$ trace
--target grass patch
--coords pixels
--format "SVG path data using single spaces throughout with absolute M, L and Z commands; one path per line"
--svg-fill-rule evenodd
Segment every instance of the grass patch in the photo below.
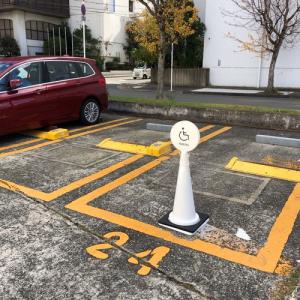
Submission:
M 230 110 L 254 112 L 273 113 L 280 113 L 292 115 L 300 115 L 300 110 L 284 109 L 278 109 L 260 106 L 245 106 L 241 105 L 221 104 L 200 103 L 194 102 L 186 102 L 167 99 L 161 100 L 156 99 L 140 98 L 121 96 L 110 96 L 108 100 L 115 101 L 123 102 L 136 103 L 150 105 L 154 105 L 164 107 L 183 107 L 205 109 L 215 109 Z
M 299 287 L 300 285 L 300 267 L 298 266 L 294 272 L 287 278 L 280 282 L 275 290 L 273 291 L 271 299 L 274 300 L 282 300 L 287 299 L 288 296 L 292 296 L 291 295 L 298 285 Z

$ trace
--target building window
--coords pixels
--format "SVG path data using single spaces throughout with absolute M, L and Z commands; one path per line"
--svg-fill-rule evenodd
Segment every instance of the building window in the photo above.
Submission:
M 29 20 L 30 21 L 26 21 L 26 37 L 27 39 L 44 41 L 47 40 L 48 40 L 48 33 L 49 31 L 49 36 L 56 25 L 49 23 L 41 21 L 37 21 Z
M 12 20 L 8 19 L 0 19 L 0 38 L 7 36 L 13 37 L 13 24 Z
M 129 0 L 129 12 L 133 12 L 134 10 L 134 1 L 133 0 Z

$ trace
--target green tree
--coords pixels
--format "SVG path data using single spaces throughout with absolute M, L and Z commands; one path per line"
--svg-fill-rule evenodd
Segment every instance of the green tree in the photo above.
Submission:
M 157 98 L 161 99 L 164 98 L 164 76 L 165 60 L 167 48 L 171 43 L 177 44 L 180 39 L 186 38 L 194 33 L 194 29 L 192 29 L 192 24 L 198 19 L 197 12 L 191 0 L 137 0 L 146 7 L 146 11 L 142 14 L 141 18 L 137 18 L 130 29 L 135 35 L 135 40 L 143 47 L 152 53 L 157 53 L 158 57 L 158 71 Z
M 102 46 L 102 42 L 100 38 L 95 38 L 92 36 L 91 29 L 87 26 L 85 26 L 86 48 L 86 57 L 92 58 L 96 60 L 98 67 L 102 68 L 104 60 L 102 56 L 101 50 Z M 77 56 L 83 56 L 83 28 L 82 26 L 79 28 L 74 30 L 73 34 L 74 38 L 74 55 Z
M 178 43 L 174 45 L 174 66 L 181 68 L 197 68 L 202 67 L 203 59 L 204 40 L 205 26 L 200 19 L 197 19 L 192 26 L 194 33 L 186 38 L 182 39 L 179 39 Z M 166 57 L 166 66 L 171 66 L 171 47 L 169 47 Z
M 136 65 L 139 62 L 146 62 L 148 66 L 149 65 L 153 65 L 158 62 L 157 61 L 157 54 L 152 53 L 146 49 L 147 48 L 140 46 L 138 42 L 136 42 L 134 34 L 130 29 L 132 21 L 127 23 L 126 30 L 127 35 L 126 42 L 126 46 L 124 46 L 124 49 L 128 58 L 129 62 L 129 63 L 132 67 Z
M 0 38 L 0 56 L 10 57 L 15 56 L 20 56 L 20 49 L 16 40 L 12 37 L 6 36 L 7 37 Z

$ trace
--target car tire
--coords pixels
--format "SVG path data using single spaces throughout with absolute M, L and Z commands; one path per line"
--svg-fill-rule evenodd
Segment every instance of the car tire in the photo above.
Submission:
M 88 125 L 93 125 L 98 123 L 100 119 L 100 115 L 101 111 L 100 112 L 100 107 L 97 101 L 93 99 L 87 99 L 82 105 L 80 111 L 80 120 L 83 124 Z
M 138 77 L 133 77 L 134 80 L 138 79 L 136 78 Z
M 145 73 L 143 76 L 143 79 L 147 79 L 147 75 Z

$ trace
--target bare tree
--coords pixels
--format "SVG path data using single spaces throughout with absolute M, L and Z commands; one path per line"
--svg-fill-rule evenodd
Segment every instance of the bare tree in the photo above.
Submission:
M 178 36 L 186 37 L 193 34 L 195 32 L 192 28 L 193 23 L 198 19 L 197 12 L 191 0 L 137 0 L 143 5 L 144 5 L 149 14 L 153 17 L 158 28 L 159 33 L 158 42 L 158 68 L 157 79 L 158 83 L 157 88 L 157 99 L 164 99 L 164 68 L 167 45 L 173 42 L 177 42 Z
M 280 51 L 282 47 L 293 47 L 298 40 L 300 31 L 300 0 L 230 0 L 235 4 L 237 11 L 225 11 L 224 14 L 232 19 L 231 25 L 244 28 L 250 32 L 254 32 L 254 35 L 249 34 L 249 41 L 241 40 L 236 37 L 230 36 L 241 43 L 242 49 L 260 53 L 267 53 L 271 55 L 271 60 L 269 68 L 268 85 L 265 91 L 267 93 L 276 93 L 276 89 L 274 87 L 274 76 L 277 59 Z

